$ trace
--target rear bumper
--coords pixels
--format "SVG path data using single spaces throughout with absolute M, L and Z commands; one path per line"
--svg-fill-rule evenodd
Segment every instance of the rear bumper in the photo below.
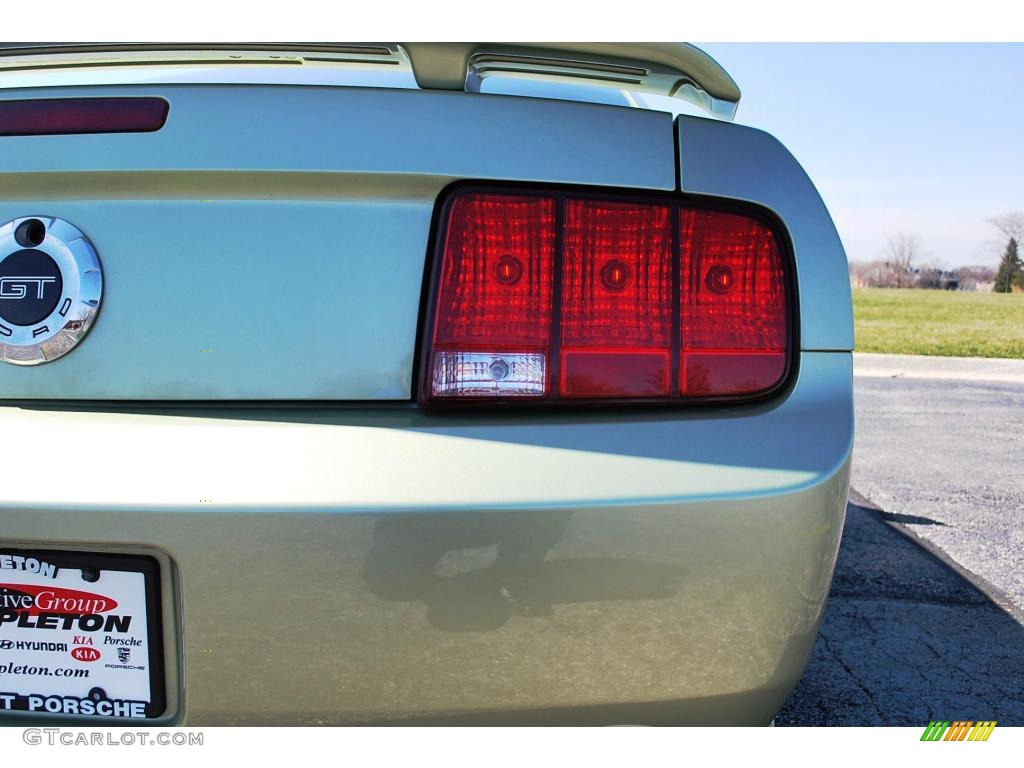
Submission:
M 166 721 L 193 724 L 298 724 L 394 721 L 768 723 L 803 672 L 828 593 L 843 523 L 853 430 L 850 353 L 804 352 L 794 388 L 777 403 L 702 412 L 665 411 L 453 417 L 408 410 L 121 409 L 11 406 L 0 408 L 0 429 L 8 446 L 0 494 L 1 543 L 130 552 L 158 551 L 164 564 L 166 666 L 171 705 Z

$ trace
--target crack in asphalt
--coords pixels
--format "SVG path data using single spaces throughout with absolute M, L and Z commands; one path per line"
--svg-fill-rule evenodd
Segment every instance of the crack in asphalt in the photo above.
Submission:
M 832 657 L 842 668 L 850 678 L 865 695 L 874 708 L 876 713 L 880 720 L 884 721 L 885 716 L 878 704 L 875 695 L 869 687 L 860 679 L 856 673 L 842 658 L 833 646 L 826 635 L 822 634 L 820 638 L 828 652 Z

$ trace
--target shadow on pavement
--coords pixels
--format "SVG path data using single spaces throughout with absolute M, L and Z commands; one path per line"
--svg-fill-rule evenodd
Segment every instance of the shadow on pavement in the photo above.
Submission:
M 927 517 L 915 515 L 892 513 L 881 511 L 876 512 L 885 521 L 904 524 L 929 525 L 935 525 L 945 527 L 946 523 Z
M 996 720 L 1001 725 L 1024 726 L 1024 623 L 994 602 L 951 566 L 888 523 L 894 516 L 850 502 L 830 599 L 808 670 L 777 717 L 776 725 L 924 726 L 931 720 Z

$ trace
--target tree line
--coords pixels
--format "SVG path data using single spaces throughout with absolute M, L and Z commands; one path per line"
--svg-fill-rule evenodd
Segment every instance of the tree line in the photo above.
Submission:
M 909 288 L 976 290 L 980 286 L 999 292 L 1024 291 L 1024 262 L 1021 257 L 1021 244 L 1024 240 L 1024 212 L 1009 212 L 987 220 L 1000 234 L 1002 254 L 998 267 L 977 265 L 946 269 L 929 262 L 929 256 L 923 249 L 920 238 L 914 234 L 899 233 L 889 238 L 879 258 L 868 262 L 855 261 L 850 263 L 850 277 L 853 285 L 865 287 Z

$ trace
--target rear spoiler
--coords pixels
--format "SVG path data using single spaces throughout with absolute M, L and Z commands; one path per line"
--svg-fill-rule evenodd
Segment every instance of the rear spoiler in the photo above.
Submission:
M 729 74 L 712 58 L 695 46 L 682 43 L 559 43 L 497 43 L 221 43 L 0 43 L 0 73 L 66 69 L 82 67 L 197 65 L 228 67 L 235 65 L 361 64 L 366 66 L 403 64 L 406 57 L 419 88 L 479 92 L 483 80 L 490 76 L 552 80 L 632 92 L 654 93 L 694 103 L 720 119 L 733 120 L 741 93 Z
M 630 91 L 648 92 L 682 99 L 698 105 L 718 118 L 733 120 L 741 94 L 735 82 L 717 62 L 697 47 L 683 43 L 525 43 L 402 43 L 410 58 L 417 83 L 422 88 L 479 91 L 481 80 L 490 75 L 552 79 Z

